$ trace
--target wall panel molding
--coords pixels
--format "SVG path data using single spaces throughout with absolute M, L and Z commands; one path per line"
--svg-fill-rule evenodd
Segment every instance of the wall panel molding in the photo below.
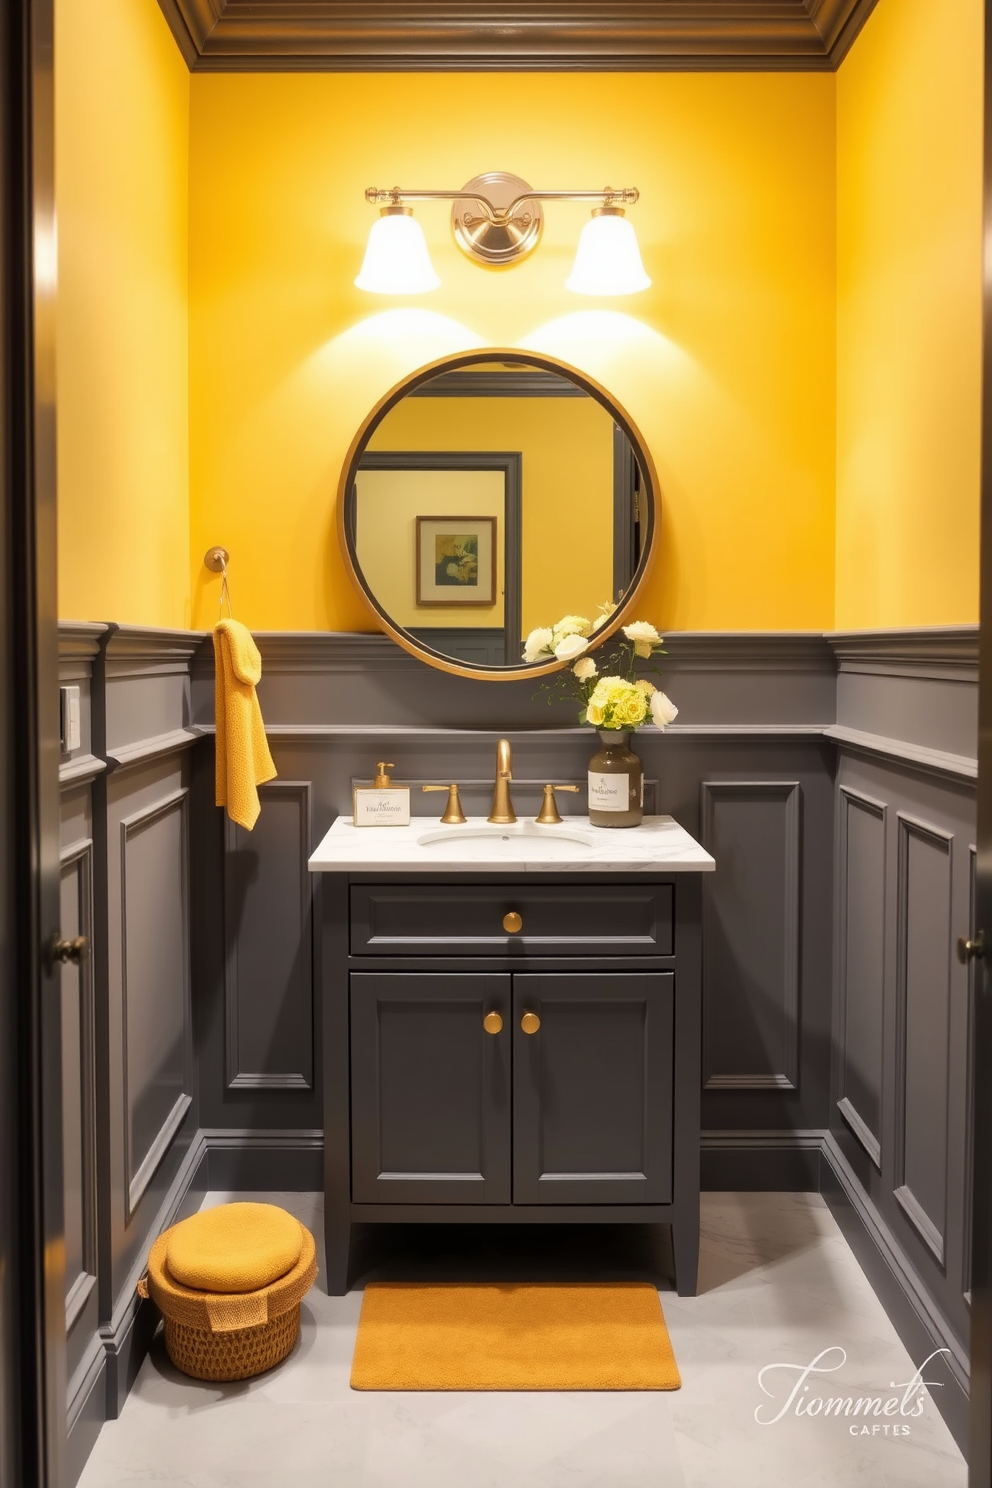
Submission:
M 883 1098 L 886 881 L 886 803 L 841 784 L 838 793 L 839 804 L 836 923 L 839 1090 L 838 1109 L 877 1169 L 881 1168 L 881 1142 Z
M 190 960 L 188 788 L 183 787 L 120 820 L 120 886 L 123 1131 L 125 1218 L 129 1221 L 184 1120 L 193 1096 Z M 178 861 L 161 860 L 152 874 L 145 860 L 132 883 L 131 870 L 138 841 L 147 847 L 152 832 L 167 830 L 173 819 L 178 819 Z M 157 1094 L 157 1086 L 170 1081 L 175 1092 L 166 1112 L 158 1111 L 159 1126 L 140 1143 L 143 1150 L 135 1151 L 135 1128 L 138 1102 Z M 153 1073 L 145 1068 L 146 1088 L 137 1090 L 133 1062 L 141 1053 L 146 1063 L 162 1053 L 160 1038 L 172 1036 L 172 1047 L 166 1049 L 174 1067 Z M 164 999 L 174 998 L 172 1029 L 166 1029 Z M 137 1021 L 136 987 L 143 992 L 141 1011 L 145 1024 Z M 166 897 L 170 885 L 179 889 L 177 901 L 170 903 Z M 165 850 L 170 853 L 173 844 L 166 839 Z M 168 975 L 177 973 L 177 985 Z
M 896 951 L 896 1101 L 894 1197 L 915 1230 L 941 1266 L 944 1261 L 947 1208 L 947 1155 L 949 1083 L 950 952 L 952 923 L 952 834 L 900 810 L 897 814 Z
M 92 954 L 77 967 L 67 965 L 60 972 L 60 993 L 63 1000 L 63 1126 L 73 1130 L 74 1142 L 78 1140 L 78 1173 L 72 1174 L 69 1157 L 70 1144 L 64 1142 L 66 1249 L 66 1330 L 71 1333 L 97 1283 L 98 1257 L 97 1222 L 96 1018 Z M 66 936 L 81 935 L 94 945 L 94 841 L 86 837 L 63 847 L 60 857 L 63 890 L 69 879 L 75 877 L 74 914 L 67 919 L 63 902 L 61 933 Z M 70 1275 L 68 1261 L 78 1251 L 78 1267 L 75 1275 Z M 74 1026 L 75 1038 L 67 1039 L 67 1020 Z M 77 1236 L 70 1236 L 69 1229 L 74 1217 L 77 1223 Z M 70 1053 L 76 1066 L 71 1071 L 66 1068 Z M 65 1102 L 72 1102 L 72 1111 L 65 1110 Z
M 663 0 L 605 0 L 596 5 L 577 0 L 545 0 L 541 6 L 522 7 L 506 0 L 464 0 L 457 8 L 438 0 L 397 0 L 373 8 L 346 0 L 285 0 L 260 6 L 255 0 L 160 0 L 161 9 L 191 70 L 611 70 L 835 70 L 870 13 L 876 0 L 694 0 L 689 4 Z
M 798 781 L 750 781 L 702 781 L 701 835 L 704 846 L 718 858 L 718 870 L 704 886 L 703 1039 L 703 1088 L 707 1090 L 795 1090 L 799 1081 L 799 943 L 801 906 L 800 829 L 801 788 Z M 766 901 L 761 904 L 770 881 L 775 886 Z M 719 853 L 727 866 L 721 879 Z
M 226 820 L 225 909 L 227 952 L 225 979 L 226 1085 L 229 1090 L 311 1090 L 314 1082 L 314 963 L 312 909 L 313 887 L 307 863 L 312 847 L 312 789 L 310 781 L 276 780 L 258 788 L 263 812 L 251 834 Z

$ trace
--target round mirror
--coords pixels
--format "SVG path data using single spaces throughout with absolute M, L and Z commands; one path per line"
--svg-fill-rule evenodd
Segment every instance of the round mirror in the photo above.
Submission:
M 341 543 L 358 588 L 385 631 L 421 659 L 437 667 L 470 676 L 505 680 L 557 670 L 564 662 L 524 663 L 524 641 L 530 632 L 572 614 L 595 619 L 610 601 L 618 607 L 596 633 L 605 639 L 624 622 L 648 572 L 659 529 L 657 484 L 646 446 L 625 412 L 592 380 L 555 359 L 513 351 L 459 354 L 422 369 L 390 392 L 370 414 L 354 440 L 343 471 L 338 507 Z

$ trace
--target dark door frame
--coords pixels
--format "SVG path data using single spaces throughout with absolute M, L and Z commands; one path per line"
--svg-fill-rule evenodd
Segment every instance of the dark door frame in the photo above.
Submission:
M 0 876 L 0 1480 L 24 1488 L 56 1488 L 61 1479 L 66 1423 L 64 1265 L 62 1239 L 60 984 L 46 949 L 58 926 L 58 765 L 59 749 L 55 507 L 55 288 L 53 0 L 7 0 L 0 8 L 0 447 L 3 509 L 0 550 L 3 565 L 0 652 L 0 758 L 2 769 Z
M 359 462 L 358 469 L 431 470 L 501 470 L 504 475 L 504 665 L 516 665 L 521 646 L 522 576 L 522 454 L 512 451 L 364 451 Z M 355 532 L 357 512 L 356 492 L 353 485 L 349 495 L 348 527 L 355 550 L 355 563 L 359 568 Z M 423 644 L 443 655 L 432 643 L 429 634 L 431 626 L 417 626 L 414 633 Z M 471 620 L 466 620 L 465 631 L 472 630 Z M 449 634 L 454 627 L 444 627 Z
M 992 1488 L 992 1075 L 992 970 L 988 954 L 977 958 L 971 980 L 973 1003 L 972 1089 L 973 1093 L 971 1294 L 969 1488 Z M 977 855 L 975 906 L 976 939 L 986 942 L 992 955 L 992 628 L 984 622 L 992 609 L 992 277 L 990 271 L 992 248 L 992 0 L 985 0 L 984 113 L 982 451 L 981 492 L 981 604 L 978 768 Z

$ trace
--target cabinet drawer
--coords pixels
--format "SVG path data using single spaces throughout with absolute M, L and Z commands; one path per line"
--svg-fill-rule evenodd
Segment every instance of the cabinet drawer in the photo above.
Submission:
M 530 955 L 673 955 L 674 886 L 670 884 L 574 884 L 558 886 L 371 885 L 351 887 L 351 952 L 360 955 L 429 955 L 454 951 L 466 954 L 499 954 L 517 944 Z M 504 928 L 505 917 L 517 915 L 521 926 L 516 932 Z

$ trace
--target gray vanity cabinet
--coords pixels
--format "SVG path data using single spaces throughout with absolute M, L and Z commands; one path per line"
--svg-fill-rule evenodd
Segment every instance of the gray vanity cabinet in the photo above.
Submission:
M 674 978 L 673 973 L 608 972 L 520 974 L 514 977 L 513 1056 L 513 1201 L 518 1204 L 611 1203 L 669 1203 L 672 1197 Z M 538 1031 L 529 1035 L 521 1025 L 528 1013 L 540 1019 Z
M 677 1286 L 682 1294 L 695 1293 L 699 1226 L 700 949 L 698 873 L 640 874 L 597 882 L 534 873 L 523 882 L 494 874 L 447 881 L 429 873 L 377 879 L 362 873 L 324 874 L 323 1000 L 325 1095 L 325 1227 L 328 1291 L 337 1295 L 348 1289 L 350 1228 L 356 1223 L 655 1223 L 671 1225 Z
M 507 1037 L 485 1033 L 484 1017 L 496 1011 L 507 1034 L 510 1026 L 510 976 L 497 974 L 393 973 L 354 972 L 351 977 L 352 1194 L 358 1202 L 461 1202 L 491 1204 L 510 1203 L 510 1054 Z

